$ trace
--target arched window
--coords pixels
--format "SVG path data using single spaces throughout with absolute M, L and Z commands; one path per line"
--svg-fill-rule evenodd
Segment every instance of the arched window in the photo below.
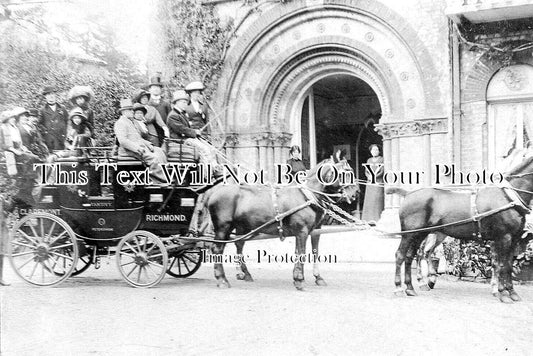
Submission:
M 529 141 L 533 142 L 533 66 L 521 64 L 503 68 L 496 73 L 490 81 L 487 90 L 488 116 L 488 141 L 489 169 L 504 171 L 516 162 L 511 162 L 516 152 L 526 147 Z

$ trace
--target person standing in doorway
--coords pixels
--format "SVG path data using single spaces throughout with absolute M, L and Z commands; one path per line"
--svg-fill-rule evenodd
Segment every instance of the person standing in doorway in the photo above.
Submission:
M 380 153 L 380 149 L 378 145 L 372 144 L 369 148 L 372 156 L 367 161 L 365 165 L 365 169 L 367 180 L 364 202 L 363 206 L 362 219 L 366 221 L 378 221 L 384 208 L 384 187 L 383 183 L 384 165 L 383 167 L 384 160 Z M 375 181 L 372 181 L 373 176 L 375 176 Z M 369 171 L 372 170 L 373 174 Z
M 306 171 L 307 169 L 301 158 L 301 148 L 297 145 L 293 145 L 290 149 L 289 153 L 290 157 L 286 162 L 290 167 L 292 171 L 288 172 L 294 177 L 296 173 L 302 171 Z

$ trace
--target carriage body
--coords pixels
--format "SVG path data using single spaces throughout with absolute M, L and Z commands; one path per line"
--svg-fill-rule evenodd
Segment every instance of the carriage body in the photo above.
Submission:
M 148 171 L 141 161 L 129 157 L 123 158 L 100 155 L 59 158 L 46 172 L 46 183 L 43 187 L 40 202 L 31 208 L 19 209 L 20 220 L 13 228 L 11 241 L 13 256 L 22 258 L 26 255 L 34 255 L 36 270 L 42 263 L 43 275 L 47 272 L 51 275 L 67 275 L 81 273 L 93 263 L 98 268 L 100 256 L 116 255 L 120 271 L 127 282 L 135 286 L 147 287 L 159 282 L 166 273 L 179 277 L 186 277 L 195 272 L 201 264 L 199 248 L 194 244 L 176 246 L 175 238 L 187 234 L 198 196 L 190 182 L 194 170 L 188 170 L 181 185 L 160 186 L 147 184 L 139 184 L 132 178 L 133 184 L 125 184 L 118 176 L 129 176 L 134 172 Z M 137 256 L 134 245 L 139 245 L 138 251 L 142 252 L 148 250 L 161 256 L 152 258 L 148 254 L 134 260 L 135 265 L 144 264 L 148 269 L 150 264 L 161 265 L 163 272 L 146 284 L 135 283 L 121 266 L 120 260 L 133 253 Z M 38 285 L 51 285 L 63 282 L 62 278 L 50 278 L 54 282 L 34 280 L 35 269 L 24 273 L 22 269 L 32 265 L 32 261 L 25 260 L 18 265 L 12 262 L 14 269 L 27 282 Z M 183 259 L 183 254 L 192 254 L 193 265 Z M 56 266 L 61 258 L 64 268 L 58 272 Z M 168 256 L 176 258 L 167 269 Z M 169 163 L 184 163 L 180 156 Z M 173 263 L 177 263 L 178 272 L 172 272 Z M 61 244 L 69 247 L 55 247 Z

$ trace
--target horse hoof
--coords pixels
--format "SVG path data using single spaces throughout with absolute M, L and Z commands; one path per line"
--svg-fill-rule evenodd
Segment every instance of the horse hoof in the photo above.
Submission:
M 397 297 L 401 297 L 405 296 L 405 291 L 403 290 L 404 289 L 398 288 L 394 291 L 394 295 Z
M 244 279 L 244 281 L 249 282 L 253 282 L 254 280 L 250 274 L 245 274 Z
M 236 279 L 239 280 L 245 280 L 245 274 L 243 273 L 237 273 L 236 275 Z
M 410 290 L 408 288 L 405 292 L 407 296 L 417 296 L 416 292 L 414 290 Z
M 518 302 L 522 300 L 522 299 L 515 291 L 511 291 L 513 292 L 510 292 L 510 297 L 514 302 Z
M 495 297 L 499 298 L 499 292 L 492 292 L 492 296 Z
M 510 296 L 502 294 L 500 294 L 499 299 L 502 302 L 507 304 L 511 304 L 514 303 Z
M 297 290 L 302 291 L 304 290 L 303 281 L 294 281 L 294 285 Z
M 437 282 L 428 281 L 428 284 L 427 284 L 430 289 L 434 289 L 434 287 L 436 283 Z
M 419 288 L 422 291 L 430 291 L 431 289 L 429 285 L 427 284 L 422 284 L 424 285 L 420 285 Z
M 221 281 L 217 283 L 217 287 L 221 289 L 227 289 L 231 287 L 228 281 L 227 280 L 225 281 Z
M 327 286 L 327 284 L 323 278 L 321 277 L 316 277 L 315 281 L 316 285 L 321 286 Z

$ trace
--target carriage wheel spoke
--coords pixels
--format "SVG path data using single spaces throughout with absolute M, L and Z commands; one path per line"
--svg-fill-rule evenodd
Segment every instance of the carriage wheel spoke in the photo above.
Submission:
M 33 224 L 30 223 L 29 226 L 32 231 L 34 236 L 39 240 L 37 241 L 42 241 L 42 237 L 40 238 L 35 229 L 33 225 Z M 30 221 L 29 219 L 28 222 Z
M 73 243 L 69 243 L 67 244 L 56 246 L 49 248 L 49 250 L 53 250 L 61 248 L 70 247 L 68 246 L 73 246 Z M 70 250 L 71 249 L 65 250 L 69 252 L 67 252 L 71 257 Z
M 11 243 L 18 246 L 21 246 L 29 248 L 34 248 L 34 246 L 21 243 L 21 242 L 16 241 L 12 241 Z
M 36 262 L 31 273 L 29 277 L 27 278 L 31 279 L 33 276 L 36 270 L 38 265 L 39 265 L 38 261 L 37 264 Z
M 129 247 L 132 252 L 136 253 L 141 252 L 139 251 L 133 247 L 127 242 L 124 243 Z
M 147 261 L 149 265 L 158 266 L 156 267 L 163 268 L 163 265 L 152 261 Z
M 136 262 L 134 261 L 129 262 L 124 264 L 121 264 L 122 267 L 133 264 L 134 263 Z
M 65 229 L 64 231 L 54 238 L 49 244 L 52 245 L 58 240 L 64 236 L 67 232 Z
M 134 237 L 136 245 L 136 248 L 137 246 L 139 252 L 142 252 L 139 240 L 138 241 L 138 237 L 136 234 Z
M 126 276 L 128 277 L 137 269 L 138 265 L 136 264 L 133 268 Z
M 58 256 L 64 258 L 62 259 L 67 259 L 71 261 L 75 261 L 74 260 L 72 257 L 62 254 L 61 254 L 57 252 L 49 252 L 55 256 Z
M 31 257 L 22 264 L 19 267 L 18 265 L 18 269 L 22 269 L 25 266 L 30 262 L 33 260 L 34 260 L 34 256 Z
M 184 258 L 185 258 L 195 264 L 198 262 L 194 260 L 187 255 L 185 254 L 181 256 Z
M 35 247 L 37 244 L 38 246 L 38 241 L 35 240 L 23 231 L 22 230 L 18 230 L 18 233 L 22 234 L 24 238 L 33 243 Z
M 40 262 L 41 266 L 41 271 L 42 269 L 41 276 L 41 281 L 44 285 L 45 279 L 45 267 L 43 262 Z
M 139 269 L 137 280 L 138 283 L 140 283 L 141 273 L 143 268 L 141 266 Z
M 56 225 L 56 221 L 53 221 L 53 223 L 51 227 L 47 236 L 50 237 L 52 236 L 53 230 L 54 230 Z
M 191 270 L 189 268 L 186 262 L 185 261 L 184 259 L 183 261 L 184 265 L 188 272 L 189 274 Z
M 43 241 L 46 236 L 44 230 L 44 223 L 43 219 L 39 219 L 40 223 L 40 230 Z
M 32 249 L 32 251 L 28 251 L 15 254 L 12 254 L 12 257 L 17 257 L 30 254 L 34 254 L 35 253 Z
M 146 251 L 146 254 L 148 254 L 158 245 L 154 244 Z
M 147 270 L 149 269 L 154 275 L 156 278 L 156 280 L 159 276 L 160 275 L 156 273 L 150 265 L 149 263 L 147 266 L 148 267 Z
M 178 270 L 178 274 L 180 275 L 182 274 L 181 271 L 181 259 L 178 257 L 176 257 L 177 261 Z

